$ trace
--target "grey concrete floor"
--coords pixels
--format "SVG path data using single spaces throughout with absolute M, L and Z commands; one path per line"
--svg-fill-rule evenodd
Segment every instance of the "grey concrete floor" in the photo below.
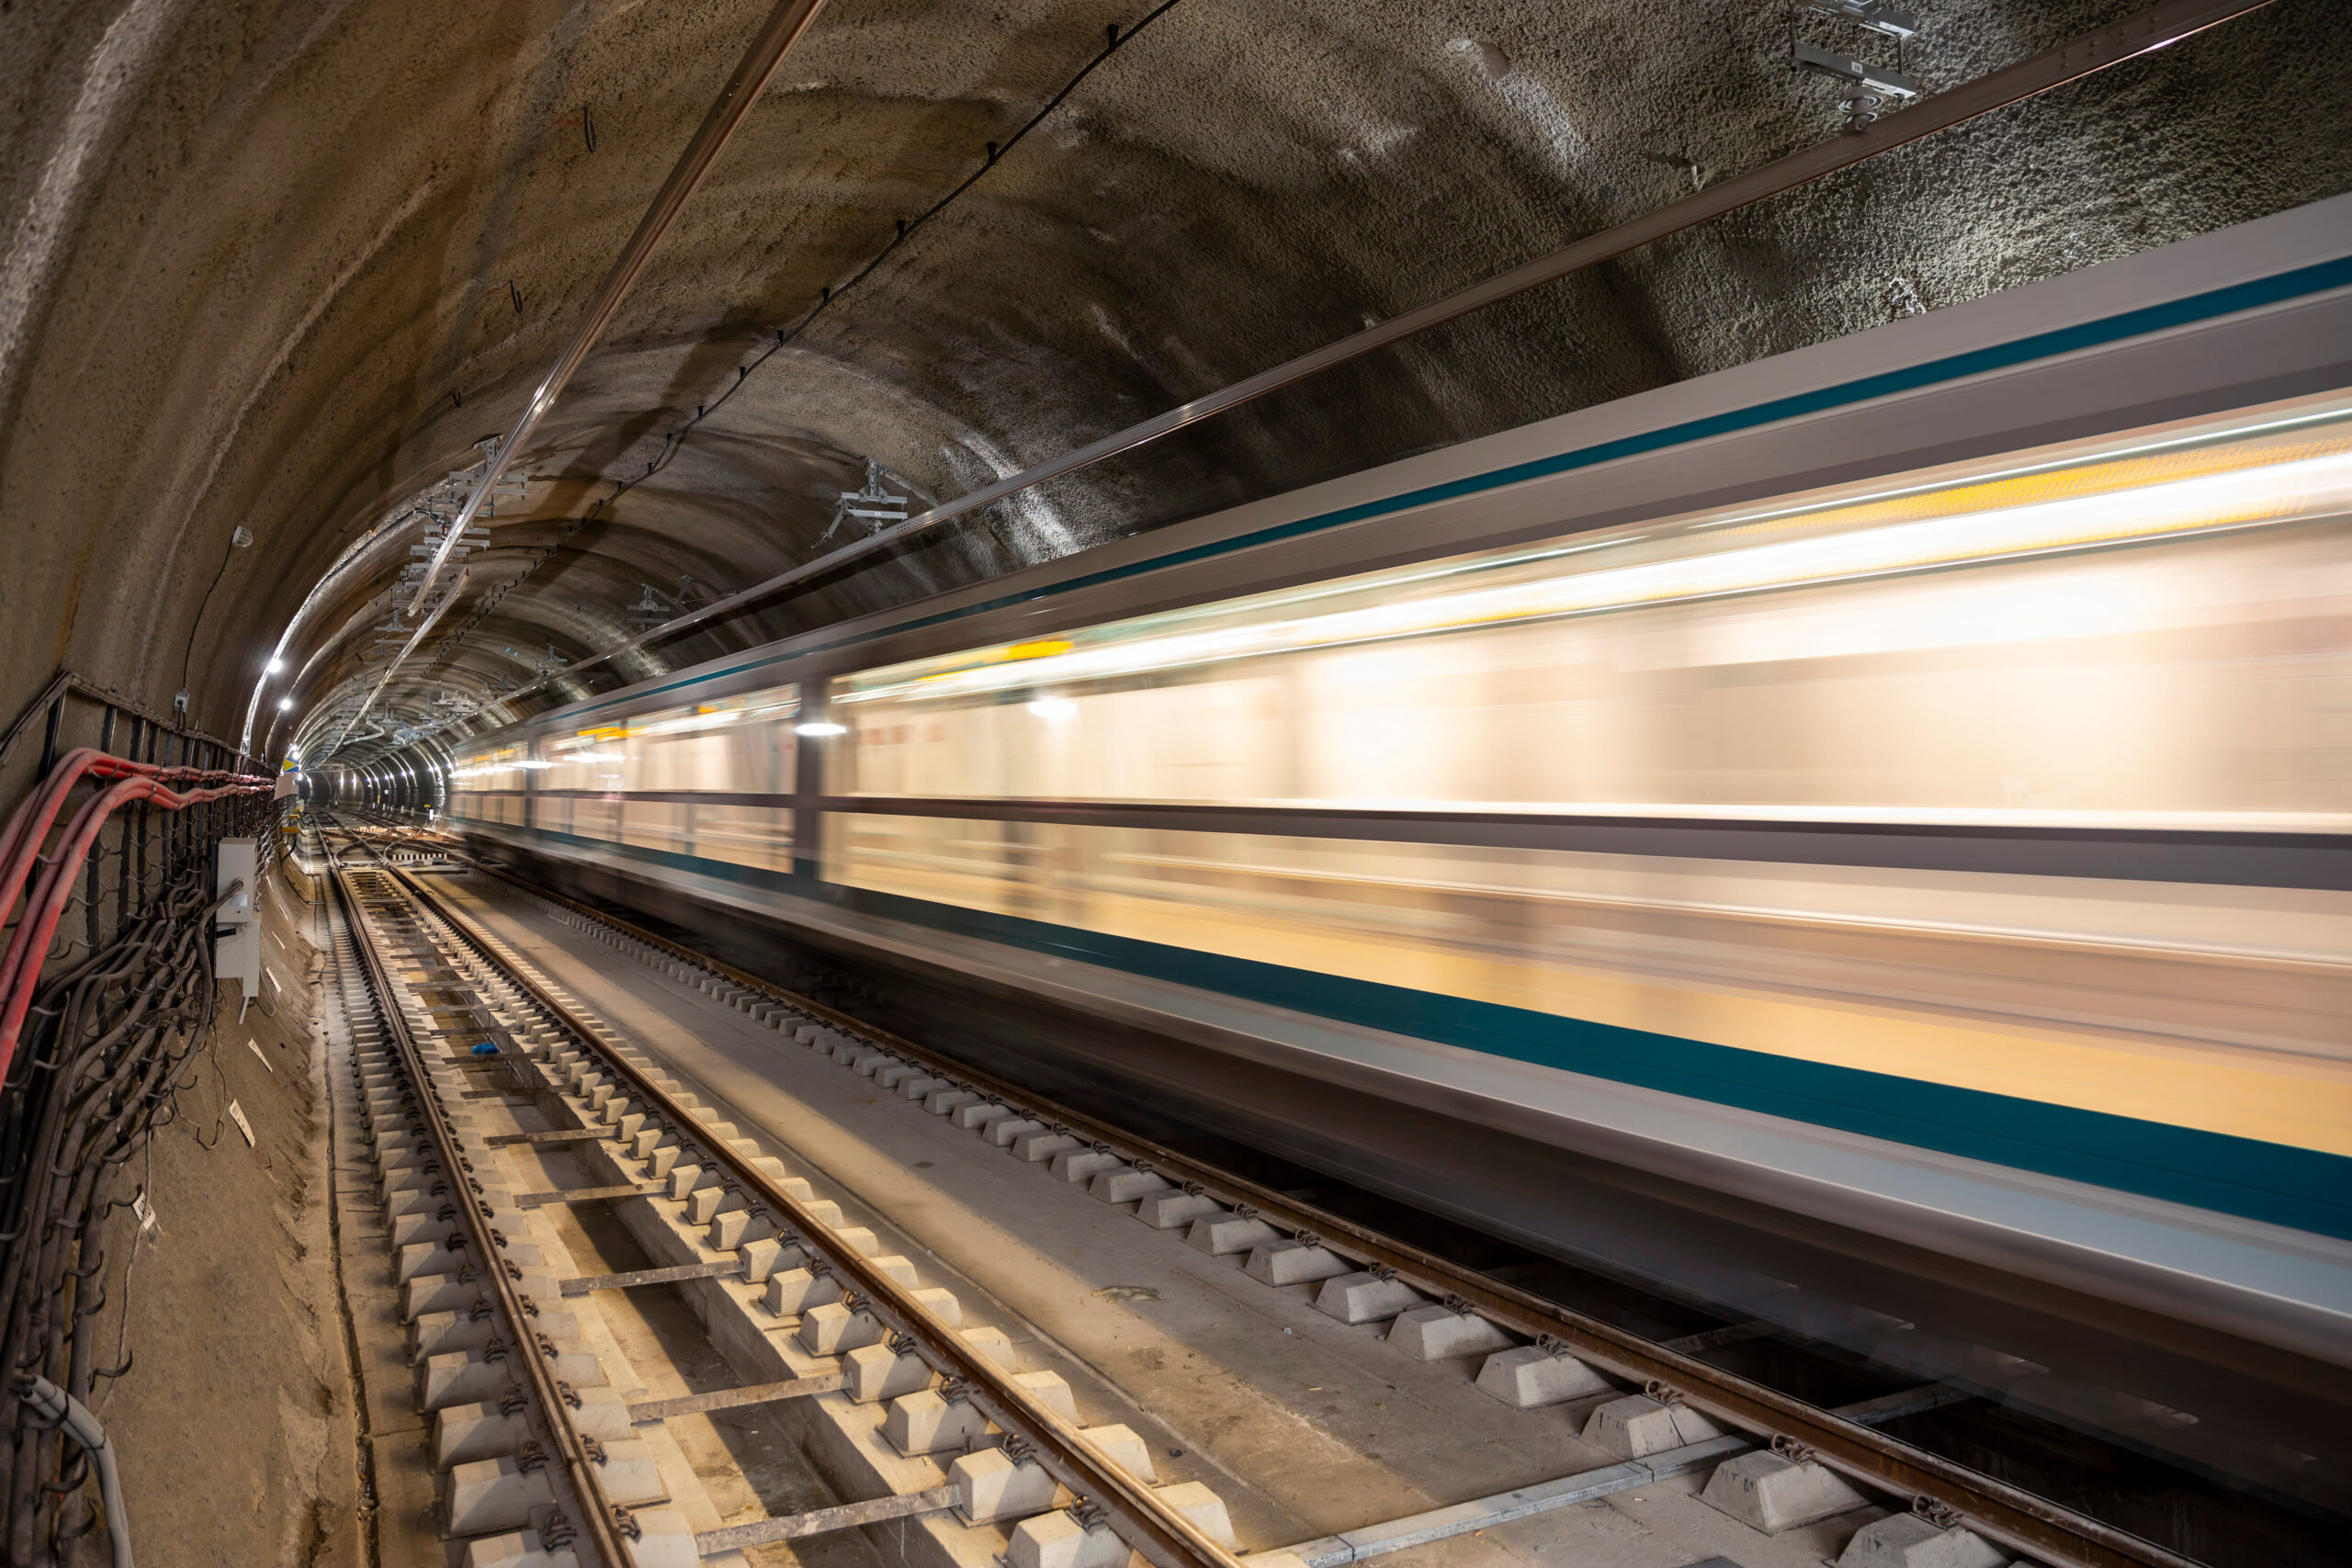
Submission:
M 314 1260 L 329 1251 L 329 1185 L 341 1189 L 349 1147 L 330 1166 L 320 1063 L 312 1054 L 305 908 L 275 878 L 264 893 L 269 966 L 282 977 L 270 1007 L 241 1012 L 236 987 L 223 987 L 213 1035 L 149 1146 L 134 1155 L 114 1195 L 145 1194 L 155 1224 L 143 1227 L 127 1207 L 101 1216 L 101 1367 L 130 1363 L 124 1376 L 100 1380 L 88 1403 L 118 1451 L 137 1561 L 153 1568 L 205 1568 L 219 1562 L 305 1562 L 318 1568 L 364 1568 L 356 1530 L 356 1443 L 349 1377 L 331 1281 Z M 227 1111 L 235 1104 L 255 1135 L 248 1144 Z M 384 1504 L 390 1530 L 405 1496 Z M 379 1425 L 378 1442 L 400 1440 Z
M 1601 1466 L 1611 1460 L 1577 1436 L 1592 1400 L 1534 1412 L 1513 1412 L 1473 1387 L 1476 1360 L 1421 1365 L 1380 1343 L 1378 1327 L 1349 1327 L 1314 1310 L 1311 1287 L 1271 1288 L 1243 1275 L 1240 1258 L 1212 1258 L 987 1144 L 678 983 L 545 917 L 501 884 L 470 875 L 435 883 L 595 1011 L 663 1058 L 724 1114 L 776 1146 L 785 1163 L 917 1261 L 926 1279 L 956 1291 L 971 1321 L 994 1322 L 1011 1335 L 1026 1365 L 1061 1371 L 1090 1420 L 1125 1420 L 1149 1442 L 1161 1480 L 1204 1480 L 1225 1496 L 1245 1546 L 1260 1551 Z M 1806 1568 L 1834 1555 L 1875 1509 L 1769 1539 L 1698 1502 L 1696 1476 L 1396 1554 L 1396 1568 L 1445 1568 L 1495 1561 L 1666 1568 L 1724 1555 L 1748 1568 Z

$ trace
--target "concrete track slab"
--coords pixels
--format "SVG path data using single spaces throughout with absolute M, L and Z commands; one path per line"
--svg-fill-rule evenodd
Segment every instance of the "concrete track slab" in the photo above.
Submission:
M 647 964 L 626 962 L 489 878 L 462 877 L 440 887 L 610 1022 L 643 1040 L 726 1116 L 774 1145 L 788 1165 L 965 1301 L 968 1316 L 1006 1325 L 1025 1367 L 1050 1367 L 1069 1379 L 1089 1420 L 1123 1420 L 1145 1438 L 1163 1481 L 1204 1480 L 1226 1497 L 1243 1541 L 1260 1551 L 1609 1463 L 1577 1431 L 1598 1398 L 1513 1412 L 1474 1387 L 1477 1359 L 1419 1364 L 1379 1341 L 1386 1325 L 1347 1325 L 1315 1309 L 1316 1285 L 1272 1287 L 1244 1276 L 1242 1257 L 1212 1258 L 1023 1161 Z M 1838 1548 L 1866 1515 L 1766 1538 L 1696 1500 L 1703 1475 L 1412 1550 L 1394 1561 L 1443 1568 L 1496 1559 L 1669 1566 L 1724 1553 L 1751 1568 L 1809 1568 Z

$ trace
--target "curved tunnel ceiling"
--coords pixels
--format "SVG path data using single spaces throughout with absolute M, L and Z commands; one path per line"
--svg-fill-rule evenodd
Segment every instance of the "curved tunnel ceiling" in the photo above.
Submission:
M 1563 6 L 1181 0 L 1169 6 L 1016 0 L 984 10 L 889 0 L 833 0 L 780 72 L 514 470 L 454 600 L 345 745 L 361 761 L 429 728 L 428 755 L 518 705 L 477 708 L 656 619 L 812 558 L 869 462 L 920 510 L 1838 130 L 1837 84 L 1790 72 L 1786 12 L 1617 0 Z M 287 667 L 262 688 L 254 750 L 332 740 L 411 631 L 402 570 L 552 359 L 767 9 L 763 3 L 254 4 L 18 2 L 0 12 L 0 55 L 26 64 L 0 121 L 0 211 L 14 227 L 0 280 L 0 518 L 17 570 L 0 583 L 12 706 L 62 666 L 162 705 L 185 687 L 196 723 L 233 741 L 274 649 Z M 1642 389 L 2338 193 L 2352 185 L 2352 6 L 2285 0 L 2244 19 L 1440 330 L 1187 433 L 946 525 L 918 546 L 531 694 L 541 705 L 1312 479 Z M 1926 0 L 1907 66 L 1946 88 L 2130 11 L 2126 1 Z M 988 154 L 1147 14 L 1152 17 L 1009 153 Z M 895 230 L 986 165 L 969 190 L 893 247 Z M 1808 17 L 1820 42 L 1869 51 L 1850 25 Z

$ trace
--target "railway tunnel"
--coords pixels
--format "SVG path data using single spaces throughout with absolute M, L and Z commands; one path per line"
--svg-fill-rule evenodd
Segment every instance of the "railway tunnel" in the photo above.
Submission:
M 2352 15 L 2322 0 L 1800 0 L 1786 6 L 1118 3 L 427 4 L 21 0 L 0 8 L 0 520 L 13 564 L 0 578 L 0 1559 L 11 1563 L 870 1564 L 1972 1568 L 2340 1562 L 2352 1518 Z

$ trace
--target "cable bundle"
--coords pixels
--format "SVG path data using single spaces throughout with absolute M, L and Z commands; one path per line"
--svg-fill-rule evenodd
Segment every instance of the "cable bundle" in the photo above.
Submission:
M 197 1057 L 210 1043 L 213 1014 L 212 920 L 226 897 L 212 893 L 212 847 L 227 835 L 258 837 L 265 876 L 277 849 L 266 779 L 187 768 L 163 768 L 85 749 L 67 753 L 14 813 L 0 841 L 0 912 L 19 914 L 0 970 L 0 1364 L 7 1368 L 6 1485 L 0 1485 L 0 1559 L 21 1565 L 56 1562 L 62 1544 L 96 1528 L 98 1511 L 82 1494 L 92 1472 L 87 1451 L 24 1400 L 43 1386 L 87 1404 L 97 1383 L 130 1368 L 100 1366 L 97 1317 L 108 1306 L 104 1224 L 138 1196 L 120 1192 L 123 1168 L 175 1113 L 174 1098 L 192 1084 Z M 220 800 L 227 809 L 191 814 L 187 831 L 162 834 L 160 886 L 100 941 L 94 922 L 87 952 L 52 953 L 52 940 L 94 850 L 127 877 L 134 844 L 145 855 L 147 819 L 127 817 L 112 847 L 103 845 L 103 829 L 127 805 L 153 804 L 173 812 Z M 96 784 L 44 856 L 41 851 L 75 786 Z

